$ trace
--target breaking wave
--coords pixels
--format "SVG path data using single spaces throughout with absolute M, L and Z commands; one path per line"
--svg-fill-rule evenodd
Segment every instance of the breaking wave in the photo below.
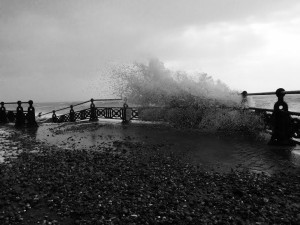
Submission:
M 136 63 L 114 66 L 110 73 L 114 80 L 116 94 L 127 98 L 130 105 L 143 107 L 140 113 L 140 117 L 145 120 L 151 121 L 155 121 L 159 120 L 168 122 L 178 127 L 198 128 L 211 131 L 222 130 L 234 130 L 253 131 L 261 128 L 262 120 L 251 113 L 239 109 L 241 98 L 240 94 L 236 91 L 231 90 L 226 84 L 219 80 L 215 80 L 210 76 L 205 73 L 196 73 L 192 74 L 182 71 L 172 71 L 166 68 L 162 62 L 156 59 L 151 59 L 147 65 L 142 63 Z

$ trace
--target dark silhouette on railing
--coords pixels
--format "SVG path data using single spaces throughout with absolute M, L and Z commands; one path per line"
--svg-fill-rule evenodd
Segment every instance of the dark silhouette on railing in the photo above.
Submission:
M 269 143 L 271 145 L 295 145 L 296 142 L 292 138 L 300 138 L 300 120 L 297 118 L 293 118 L 292 115 L 296 116 L 300 116 L 300 113 L 296 112 L 292 112 L 288 111 L 288 104 L 284 100 L 285 94 L 300 94 L 300 91 L 286 91 L 282 88 L 278 88 L 275 92 L 250 93 L 249 94 L 245 91 L 241 93 L 243 98 L 242 101 L 242 107 L 251 110 L 253 110 L 262 115 L 268 128 L 272 130 L 272 134 L 271 139 Z M 247 96 L 256 95 L 275 95 L 277 96 L 278 100 L 274 105 L 274 110 L 252 107 L 248 107 L 247 102 Z M 272 114 L 267 113 L 271 112 Z
M 34 101 L 30 100 L 28 102 L 24 102 L 20 101 L 16 102 L 1 102 L 0 113 L 0 123 L 3 124 L 10 122 L 12 123 L 15 122 L 15 127 L 21 128 L 22 127 L 36 127 L 38 126 L 35 119 L 35 110 L 33 106 L 33 102 Z M 6 110 L 5 106 L 3 105 L 7 105 L 10 104 L 16 104 L 18 105 L 16 109 L 16 111 Z M 29 104 L 28 111 L 24 111 L 22 105 L 23 103 L 27 103 Z

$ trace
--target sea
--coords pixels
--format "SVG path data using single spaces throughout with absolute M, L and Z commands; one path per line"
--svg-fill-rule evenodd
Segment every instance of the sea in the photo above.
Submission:
M 274 105 L 277 101 L 277 97 L 274 95 L 266 95 L 264 96 L 248 96 L 248 100 L 249 106 L 254 107 L 260 108 L 273 109 Z M 300 112 L 300 96 L 299 94 L 296 94 L 292 95 L 287 95 L 284 97 L 284 101 L 288 104 L 289 111 L 294 112 Z

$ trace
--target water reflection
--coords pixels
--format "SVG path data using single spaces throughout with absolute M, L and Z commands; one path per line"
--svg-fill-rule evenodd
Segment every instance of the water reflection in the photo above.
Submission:
M 291 151 L 290 155 L 290 159 L 289 159 L 295 166 L 299 166 L 300 164 L 300 151 L 299 146 L 298 148 Z
M 292 147 L 276 147 L 267 145 L 268 140 L 257 140 L 237 134 L 231 135 L 226 135 L 223 133 L 207 134 L 196 131 L 183 131 L 155 124 L 148 124 L 134 123 L 124 126 L 120 123 L 95 123 L 87 124 L 79 123 L 77 124 L 65 124 L 62 129 L 57 129 L 57 132 L 52 132 L 48 130 L 62 125 L 45 124 L 36 129 L 26 129 L 22 132 L 32 138 L 51 144 L 73 149 L 89 149 L 95 147 L 99 149 L 103 146 L 115 146 L 113 145 L 127 146 L 121 143 L 132 142 L 136 142 L 148 145 L 158 146 L 163 151 L 173 151 L 185 156 L 188 161 L 195 164 L 210 165 L 217 167 L 221 170 L 233 168 L 244 168 L 272 173 L 276 171 L 285 171 L 300 168 L 300 146 Z

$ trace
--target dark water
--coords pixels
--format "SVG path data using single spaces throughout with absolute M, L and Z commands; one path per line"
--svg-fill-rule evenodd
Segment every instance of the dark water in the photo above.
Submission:
M 272 147 L 267 145 L 268 140 L 264 139 L 260 140 L 244 137 L 240 134 L 226 135 L 223 133 L 209 134 L 196 131 L 181 131 L 165 126 L 150 124 L 133 123 L 128 126 L 124 126 L 117 122 L 113 123 L 109 122 L 102 122 L 90 126 L 85 124 L 78 124 L 76 130 L 73 129 L 74 125 L 69 125 L 55 130 L 60 132 L 57 134 L 51 134 L 47 133 L 48 127 L 41 128 L 37 135 L 37 139 L 53 144 L 59 145 L 64 148 L 79 149 L 83 148 L 88 149 L 98 148 L 100 146 L 114 147 L 115 142 L 123 144 L 129 141 L 139 143 L 146 145 L 156 146 L 162 151 L 173 151 L 185 157 L 187 161 L 220 170 L 229 170 L 232 168 L 246 168 L 255 171 L 261 171 L 269 173 L 280 171 L 292 171 L 300 169 L 300 146 L 292 147 Z

